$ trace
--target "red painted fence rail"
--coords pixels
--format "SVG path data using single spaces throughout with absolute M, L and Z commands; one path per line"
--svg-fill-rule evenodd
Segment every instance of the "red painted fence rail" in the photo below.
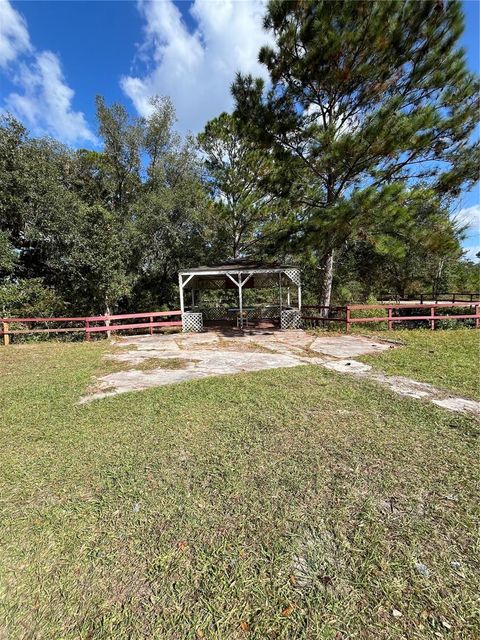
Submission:
M 396 322 L 406 322 L 429 321 L 431 329 L 435 329 L 435 322 L 445 320 L 474 320 L 476 329 L 480 327 L 480 300 L 470 302 L 407 304 L 359 304 L 328 308 L 316 305 L 302 307 L 302 319 L 315 325 L 330 322 L 339 322 L 344 324 L 347 333 L 351 325 L 357 323 L 386 322 L 389 330 L 393 329 Z M 25 335 L 37 333 L 85 333 L 85 340 L 91 340 L 91 334 L 126 330 L 149 329 L 151 336 L 155 328 L 173 328 L 182 326 L 181 310 L 83 317 L 0 318 L 0 334 L 3 338 L 3 344 L 7 345 L 11 335 Z M 11 329 L 10 324 L 49 324 L 52 323 L 63 324 L 76 322 L 78 326 L 22 329 Z M 386 310 L 388 315 L 376 316 L 352 317 L 352 312 L 375 309 Z M 451 314 L 439 314 L 438 311 L 453 308 L 473 309 L 473 313 Z M 423 315 L 395 315 L 395 311 L 400 310 L 404 313 L 406 309 L 418 309 Z M 127 324 L 111 324 L 112 321 L 144 319 L 148 317 L 148 322 L 131 322 Z M 320 315 L 314 315 L 311 310 L 317 310 Z
M 152 336 L 154 328 L 169 328 L 182 326 L 180 309 L 172 311 L 159 311 L 141 313 L 82 317 L 60 317 L 0 318 L 1 327 L 0 334 L 5 345 L 9 344 L 9 336 L 14 335 L 25 335 L 37 333 L 85 333 L 85 339 L 89 342 L 92 333 L 97 333 L 148 328 Z M 75 323 L 79 326 L 18 329 L 11 329 L 10 324 L 49 324 L 52 323 L 61 324 Z M 112 321 L 142 319 L 148 318 L 148 322 L 132 322 L 125 324 L 111 324 Z M 101 326 L 97 323 L 105 323 Z
M 474 320 L 476 329 L 480 327 L 480 300 L 470 302 L 407 304 L 356 304 L 343 307 L 332 307 L 327 317 L 322 316 L 326 307 L 316 306 L 302 306 L 302 318 L 308 322 L 322 325 L 327 322 L 339 322 L 345 324 L 345 331 L 349 332 L 351 325 L 357 323 L 386 322 L 389 330 L 393 329 L 395 323 L 404 322 L 428 321 L 431 329 L 435 330 L 435 322 L 445 320 Z M 370 316 L 357 316 L 356 312 L 364 310 L 378 310 L 388 311 L 386 315 L 380 316 L 376 315 Z M 438 311 L 452 309 L 453 308 L 461 308 L 473 310 L 473 313 L 451 314 L 442 314 Z M 404 312 L 409 309 L 418 309 L 422 315 L 394 315 L 397 310 Z M 309 309 L 317 309 L 321 315 L 312 315 Z M 354 311 L 356 316 L 351 316 Z
M 390 293 L 383 293 L 378 299 L 383 303 L 387 304 L 391 302 L 410 302 L 413 304 L 416 300 L 421 304 L 427 303 L 452 302 L 450 303 L 461 302 L 474 302 L 480 300 L 480 292 L 470 292 L 459 292 L 427 293 L 423 292 L 415 295 L 413 294 L 407 297 L 398 296 L 398 295 Z

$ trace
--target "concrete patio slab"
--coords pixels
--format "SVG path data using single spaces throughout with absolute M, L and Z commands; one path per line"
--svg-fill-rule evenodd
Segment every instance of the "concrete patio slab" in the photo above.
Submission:
M 365 378 L 376 382 L 403 396 L 430 401 L 441 407 L 453 411 L 466 411 L 480 415 L 480 403 L 463 398 L 454 397 L 428 384 L 398 376 L 389 376 L 376 371 L 371 366 L 353 359 L 359 355 L 384 351 L 398 346 L 388 342 L 357 335 L 347 336 L 316 336 L 303 331 L 275 331 L 249 330 L 242 333 L 211 332 L 199 334 L 176 334 L 127 337 L 115 343 L 120 349 L 107 357 L 124 364 L 130 368 L 99 377 L 90 393 L 79 401 L 84 402 L 130 391 L 134 391 L 212 376 L 264 370 L 275 368 L 300 366 L 308 364 L 319 365 L 337 372 Z M 162 366 L 157 366 L 154 357 L 161 361 Z M 144 365 L 152 364 L 152 368 L 146 371 Z
M 394 348 L 394 345 L 387 342 L 383 342 L 360 336 L 322 336 L 315 339 L 312 343 L 310 348 L 322 354 L 339 358 L 351 358 L 369 353 L 379 352 Z
M 399 395 L 416 399 L 422 399 L 430 401 L 438 406 L 451 411 L 460 412 L 469 412 L 480 417 L 480 402 L 475 401 L 451 395 L 440 389 L 438 389 L 429 383 L 419 382 L 403 376 L 390 376 L 374 371 L 370 365 L 354 360 L 331 360 L 323 363 L 323 366 L 334 371 L 359 377 L 367 378 L 378 383 Z
M 184 358 L 184 368 L 178 369 L 170 369 L 166 366 L 145 371 L 135 369 L 131 370 L 116 372 L 99 377 L 96 382 L 96 390 L 90 395 L 82 399 L 83 402 L 130 391 L 134 391 L 177 383 L 183 381 L 219 375 L 265 370 L 275 368 L 285 368 L 308 364 L 288 355 L 253 352 L 245 352 L 201 350 L 196 350 L 190 355 L 194 355 L 194 359 Z M 146 352 L 133 352 L 131 362 L 138 364 L 136 359 L 139 353 L 143 354 Z M 168 356 L 178 360 L 178 354 Z M 124 362 L 126 354 L 121 354 Z M 149 351 L 147 357 L 152 357 Z

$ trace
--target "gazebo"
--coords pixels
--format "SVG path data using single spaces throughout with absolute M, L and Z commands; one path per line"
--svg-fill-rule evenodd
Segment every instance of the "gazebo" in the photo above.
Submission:
M 299 268 L 291 265 L 271 264 L 263 264 L 246 259 L 228 261 L 216 266 L 203 266 L 179 271 L 179 285 L 180 305 L 184 331 L 202 331 L 205 323 L 225 323 L 242 329 L 265 319 L 277 324 L 283 329 L 301 328 L 301 280 Z M 252 303 L 252 289 L 263 289 L 262 301 Z M 229 298 L 230 305 L 219 299 L 211 292 L 218 292 L 221 296 Z M 273 293 L 276 299 L 266 301 L 265 297 Z

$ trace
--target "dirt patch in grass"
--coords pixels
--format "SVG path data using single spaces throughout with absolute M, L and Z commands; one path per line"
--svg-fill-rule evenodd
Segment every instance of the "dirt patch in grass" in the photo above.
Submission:
M 307 347 L 302 347 L 300 356 L 310 358 L 318 358 L 322 355 L 319 352 L 314 350 Z
M 274 349 L 248 339 L 243 340 L 239 339 L 231 340 L 221 337 L 217 340 L 210 342 L 188 343 L 188 351 L 193 351 L 198 350 L 205 351 L 209 350 L 218 351 L 234 351 L 268 353 L 277 353 Z M 180 344 L 181 348 L 185 350 L 185 345 Z
M 187 368 L 190 363 L 199 361 L 195 360 L 183 358 L 165 358 L 151 357 L 143 360 L 139 363 L 132 367 L 137 370 L 146 371 L 157 369 L 159 368 L 170 369 L 174 370 Z
M 274 348 L 254 342 L 251 342 L 250 345 L 251 348 L 247 350 L 251 351 L 263 353 L 277 353 L 277 352 Z
M 120 373 L 130 371 L 139 371 L 144 372 L 153 371 L 157 369 L 178 370 L 186 369 L 193 363 L 198 362 L 198 360 L 183 358 L 173 358 L 147 357 L 135 362 L 115 358 L 115 351 L 108 354 L 101 359 L 93 377 L 92 383 L 87 387 L 87 395 L 94 395 L 98 393 L 106 394 L 110 394 L 116 391 L 116 387 L 114 384 L 106 385 L 102 379 L 111 374 Z
M 160 368 L 176 370 L 187 368 L 190 363 L 194 362 L 198 362 L 198 360 L 183 358 L 169 358 L 151 357 L 145 358 L 137 362 L 131 362 L 123 360 L 119 360 L 109 356 L 102 359 L 100 366 L 96 373 L 96 377 L 101 377 L 108 374 L 131 370 L 148 371 Z

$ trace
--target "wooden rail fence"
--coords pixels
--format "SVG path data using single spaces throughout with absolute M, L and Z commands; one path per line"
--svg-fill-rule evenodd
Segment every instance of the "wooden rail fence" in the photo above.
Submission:
M 87 341 L 91 339 L 92 333 L 112 332 L 126 330 L 149 329 L 152 336 L 155 328 L 161 328 L 182 327 L 181 310 L 170 311 L 150 312 L 131 314 L 125 314 L 82 317 L 47 317 L 25 318 L 0 318 L 1 328 L 0 334 L 4 345 L 9 345 L 11 335 L 26 335 L 38 333 L 84 333 Z M 52 323 L 63 325 L 75 323 L 77 326 L 61 326 L 42 328 L 35 327 L 26 329 L 11 328 L 11 325 L 48 325 Z M 112 321 L 133 320 L 139 320 L 148 318 L 148 322 L 135 322 L 116 324 L 111 324 Z M 173 318 L 164 321 L 163 318 Z
M 467 302 L 443 303 L 391 304 L 356 304 L 330 308 L 328 317 L 323 316 L 326 307 L 316 306 L 302 306 L 302 319 L 313 326 L 323 325 L 329 322 L 339 322 L 344 324 L 347 334 L 352 324 L 359 323 L 386 322 L 389 330 L 393 329 L 396 322 L 428 322 L 434 331 L 436 321 L 453 320 L 474 320 L 476 329 L 480 327 L 480 300 Z M 473 313 L 438 313 L 442 310 L 448 310 L 454 308 L 473 309 Z M 357 312 L 377 310 L 386 311 L 386 315 L 357 315 Z M 405 315 L 405 310 L 419 310 L 419 315 Z M 310 309 L 317 309 L 321 315 L 312 315 Z M 401 310 L 401 315 L 397 313 Z
M 351 325 L 357 323 L 374 323 L 385 322 L 390 331 L 397 322 L 428 322 L 434 331 L 436 321 L 451 320 L 473 320 L 476 328 L 480 328 L 480 300 L 470 302 L 407 304 L 357 304 L 330 308 L 314 305 L 302 306 L 302 318 L 309 326 L 317 326 L 332 322 L 344 323 L 346 332 L 349 332 Z M 181 310 L 168 311 L 81 317 L 0 318 L 0 334 L 4 345 L 9 345 L 11 335 L 26 335 L 40 333 L 84 333 L 87 341 L 91 339 L 91 334 L 129 330 L 148 329 L 152 336 L 155 328 L 173 328 L 182 326 Z M 12 328 L 11 325 L 49 325 L 53 323 L 62 325 L 75 323 L 76 326 L 68 326 L 21 328 Z M 469 309 L 474 312 L 466 313 L 443 314 L 438 311 L 453 309 Z M 358 316 L 357 312 L 377 310 L 386 311 L 385 315 L 370 315 Z M 148 322 L 131 322 L 111 325 L 112 321 L 139 320 L 146 318 Z M 420 311 L 419 315 L 404 315 L 407 309 Z M 314 310 L 318 311 L 318 315 L 313 314 Z
M 474 302 L 480 300 L 480 292 L 458 292 L 428 293 L 423 292 L 418 294 L 405 297 L 398 296 L 390 293 L 384 293 L 378 298 L 380 302 L 387 304 L 394 301 L 398 303 L 403 302 L 408 302 L 413 303 L 417 301 L 421 304 L 428 303 L 451 302 L 451 303 L 460 302 Z

